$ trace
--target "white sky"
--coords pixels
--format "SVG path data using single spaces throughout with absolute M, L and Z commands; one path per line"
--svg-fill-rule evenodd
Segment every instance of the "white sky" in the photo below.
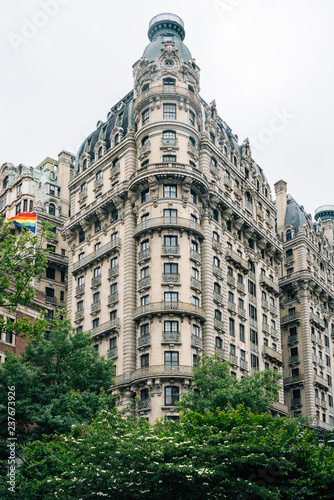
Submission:
M 95 127 L 98 120 L 105 120 L 108 110 L 132 89 L 132 64 L 140 58 L 148 42 L 147 33 L 149 20 L 160 12 L 171 12 L 180 16 L 185 23 L 186 35 L 185 42 L 201 69 L 201 95 L 208 103 L 215 98 L 219 114 L 239 137 L 241 143 L 247 135 L 253 144 L 253 156 L 262 168 L 271 185 L 281 178 L 288 182 L 288 192 L 313 215 L 316 207 L 323 204 L 333 204 L 333 158 L 331 148 L 333 131 L 334 45 L 334 2 L 330 0 L 180 0 L 126 0 L 122 2 L 107 0 L 15 0 L 1 4 L 0 35 L 0 59 L 1 63 L 0 90 L 0 165 L 7 161 L 35 166 L 47 156 L 55 158 L 63 148 L 75 153 L 82 141 Z M 46 5 L 53 6 L 52 14 L 45 14 Z

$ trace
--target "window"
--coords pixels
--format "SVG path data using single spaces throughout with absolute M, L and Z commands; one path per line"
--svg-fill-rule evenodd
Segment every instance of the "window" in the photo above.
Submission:
M 196 241 L 192 240 L 191 243 L 191 250 L 195 252 L 198 252 L 198 243 Z
M 163 104 L 163 119 L 177 120 L 176 119 L 176 104 Z
M 118 264 L 118 257 L 115 257 L 111 259 L 110 264 L 112 269 L 113 269 L 117 268 Z
M 263 314 L 263 316 L 262 320 L 263 324 L 268 324 L 268 318 L 266 314 Z
M 250 318 L 256 321 L 257 319 L 257 311 L 256 307 L 252 306 L 254 305 L 249 304 L 249 312 Z
M 163 91 L 169 93 L 174 93 L 175 91 L 175 80 L 171 78 L 165 78 L 163 81 Z
M 191 135 L 189 138 L 189 143 L 193 146 L 195 147 L 196 145 L 196 141 Z
M 197 219 L 198 220 L 196 215 L 192 214 L 190 214 L 190 221 L 194 223 L 197 223 Z
M 55 186 L 51 184 L 50 186 L 49 184 L 49 194 L 51 195 L 55 195 Z
M 164 321 L 164 331 L 167 332 L 178 332 L 179 330 L 179 322 L 177 321 Z
M 146 213 L 141 217 L 141 222 L 145 222 L 145 221 L 149 220 L 149 215 L 150 214 Z
M 26 212 L 24 213 L 28 212 L 28 201 L 29 200 L 25 199 L 23 201 L 23 212 Z
M 119 159 L 117 158 L 113 161 L 112 166 L 113 164 L 113 169 L 118 169 L 120 164 L 119 161 Z
M 251 329 L 250 332 L 250 339 L 251 343 L 256 344 L 254 345 L 258 345 L 258 334 L 255 330 Z
M 199 308 L 200 302 L 200 301 L 198 297 L 194 296 L 192 296 L 192 303 L 194 306 L 198 306 Z
M 164 131 L 162 136 L 164 141 L 172 141 L 169 143 L 173 145 L 176 139 L 176 132 L 171 130 L 166 130 Z
M 149 304 L 149 295 L 144 295 L 146 296 L 141 297 L 141 306 L 144 306 Z
M 146 323 L 140 326 L 140 333 L 141 337 L 145 336 L 149 334 L 149 323 Z
M 55 295 L 54 292 L 56 291 L 52 288 L 46 287 L 45 289 L 45 293 L 47 297 L 52 297 L 52 299 Z
M 164 274 L 178 274 L 178 264 L 176 263 L 165 263 L 164 266 Z
M 228 301 L 232 303 L 234 303 L 234 295 L 233 293 L 229 291 L 228 294 Z
M 199 270 L 196 268 L 192 267 L 191 274 L 191 275 L 194 279 L 199 280 Z
M 242 324 L 240 324 L 239 327 L 239 335 L 240 341 L 245 342 L 245 326 Z
M 93 303 L 96 304 L 100 302 L 100 292 L 97 292 L 93 294 Z
M 166 387 L 165 388 L 165 405 L 174 405 L 176 401 L 180 400 L 179 399 L 179 388 L 175 386 L 168 386 Z
M 16 215 L 19 215 L 21 212 L 21 203 L 18 203 L 16 206 Z
M 22 193 L 22 183 L 18 185 L 17 188 L 17 197 L 19 197 Z
M 215 340 L 215 344 L 216 348 L 222 350 L 223 346 L 223 343 L 221 338 L 220 337 L 216 337 Z
M 140 399 L 141 401 L 145 401 L 149 400 L 149 389 L 147 388 L 140 390 Z
M 291 267 L 287 269 L 287 274 L 288 276 L 292 274 L 294 272 L 294 268 L 292 267 Z
M 80 276 L 78 279 L 78 286 L 80 286 L 84 285 L 84 276 Z
M 3 180 L 2 186 L 3 184 L 3 189 L 6 189 L 8 187 L 9 183 L 9 176 L 6 176 Z
M 178 292 L 164 292 L 164 302 L 178 302 Z
M 65 295 L 64 291 L 60 291 L 60 300 L 62 303 L 65 299 Z
M 116 134 L 114 138 L 114 142 L 115 146 L 119 144 L 120 140 L 120 138 L 119 134 Z
M 219 283 L 215 282 L 214 285 L 214 292 L 218 294 L 221 294 L 221 287 Z
M 101 221 L 99 220 L 97 221 L 96 221 L 94 225 L 94 229 L 95 233 L 99 232 L 101 229 Z
M 113 283 L 115 284 L 110 285 L 110 293 L 111 295 L 116 294 L 118 289 L 117 284 L 118 283 Z
M 244 309 L 244 300 L 240 298 L 238 300 L 238 306 L 240 309 Z
M 215 135 L 212 133 L 210 133 L 210 140 L 214 145 L 215 143 Z
M 197 337 L 201 336 L 200 335 L 200 327 L 197 325 L 193 324 L 192 327 L 192 334 Z
M 177 217 L 177 210 L 175 209 L 164 209 L 164 211 L 163 213 L 165 218 L 169 218 L 174 219 L 172 218 L 176 219 Z
M 198 366 L 199 362 L 199 356 L 195 354 L 193 354 L 193 365 L 194 367 Z
M 213 239 L 218 242 L 219 240 L 219 234 L 215 231 L 213 231 Z
M 142 89 L 142 93 L 143 92 L 149 89 L 149 83 L 145 83 L 142 87 L 141 91 Z
M 195 126 L 195 113 L 193 111 L 189 110 L 189 121 L 190 125 Z
M 254 370 L 258 370 L 259 368 L 259 361 L 258 356 L 255 355 L 251 353 L 251 368 Z
M 95 244 L 94 247 L 94 251 L 97 252 L 101 247 L 101 242 L 99 242 Z
M 54 245 L 48 244 L 47 245 L 47 249 L 51 252 L 55 252 L 56 248 Z
M 81 230 L 79 233 L 79 243 L 81 243 L 81 242 L 85 241 L 85 231 Z
M 147 353 L 148 354 L 141 355 L 140 359 L 141 363 L 141 368 L 148 367 L 149 365 L 149 354 Z
M 213 262 L 214 266 L 218 267 L 219 269 L 220 265 L 220 259 L 219 261 L 218 257 L 214 256 L 213 258 Z
M 195 204 L 197 204 L 197 195 L 192 189 L 190 192 L 190 201 Z
M 235 337 L 235 320 L 233 318 L 229 318 L 229 334 L 233 337 Z
M 94 268 L 94 269 L 93 273 L 94 277 L 99 277 L 101 274 L 101 269 L 99 265 L 98 267 Z
M 163 196 L 166 197 L 176 198 L 177 196 L 177 186 L 175 185 L 164 185 L 163 188 Z
M 77 303 L 77 311 L 80 312 L 78 311 L 83 311 L 83 304 L 84 304 L 83 300 L 79 301 Z
M 286 241 L 290 241 L 292 239 L 292 235 L 291 230 L 287 230 L 286 233 Z
M 51 268 L 47 268 L 46 271 L 46 277 L 49 279 L 53 279 L 54 281 L 55 277 L 55 269 Z
M 178 244 L 178 237 L 173 235 L 174 236 L 164 236 L 164 246 L 177 246 Z
M 141 202 L 144 203 L 149 201 L 149 189 L 147 189 L 141 193 Z
M 98 159 L 100 159 L 103 155 L 103 148 L 101 145 L 98 150 Z
M 176 163 L 176 155 L 163 155 L 163 162 L 166 163 Z
M 226 223 L 226 227 L 227 231 L 231 232 L 232 228 L 231 221 L 228 220 Z
M 211 166 L 218 168 L 217 167 L 217 160 L 213 157 L 211 157 Z
M 142 268 L 140 272 L 141 278 L 141 279 L 149 277 L 149 266 L 145 266 L 147 267 Z
M 256 295 L 256 286 L 254 282 L 253 284 L 253 282 L 249 280 L 248 283 L 248 290 L 250 294 L 251 295 L 255 297 Z
M 220 322 L 222 318 L 222 316 L 221 311 L 217 309 L 215 311 L 215 319 L 219 320 Z
M 217 222 L 219 221 L 219 217 L 218 210 L 214 209 L 213 210 L 213 219 Z
M 142 112 L 142 124 L 143 126 L 147 124 L 148 122 L 149 124 L 149 110 L 148 108 Z
M 234 344 L 230 344 L 230 354 L 234 356 L 235 356 L 236 352 L 236 348 Z
M 178 366 L 179 364 L 179 353 L 175 351 L 171 351 L 173 352 L 165 352 L 164 355 L 164 365 L 167 366 Z
M 239 273 L 238 272 L 237 279 L 239 284 L 243 284 L 243 276 Z
M 143 241 L 142 241 L 140 245 L 141 251 L 144 251 L 149 249 L 149 241 L 148 239 Z
M 94 320 L 93 318 L 92 326 L 93 328 L 97 328 L 99 325 L 99 318 L 95 318 Z
M 293 255 L 293 249 L 288 249 L 286 252 L 286 257 L 289 257 Z
M 233 277 L 233 268 L 229 266 L 228 265 L 227 272 L 228 277 Z

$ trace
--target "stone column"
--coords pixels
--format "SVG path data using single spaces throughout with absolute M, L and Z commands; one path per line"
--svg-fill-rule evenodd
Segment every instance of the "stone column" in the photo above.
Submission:
M 214 308 L 215 309 L 213 298 L 213 289 L 214 283 L 212 270 L 213 262 L 212 235 L 212 228 L 211 226 L 208 212 L 206 211 L 201 220 L 201 224 L 205 238 L 201 244 L 202 268 L 201 267 L 202 290 L 202 306 L 205 312 L 206 320 L 203 326 L 203 343 L 204 355 L 214 355 L 215 351 Z
M 313 381 L 314 377 L 313 354 L 311 337 L 310 314 L 310 305 L 309 301 L 310 293 L 307 281 L 301 283 L 300 296 L 301 325 L 303 349 L 302 347 L 303 356 L 303 361 L 305 381 L 304 392 L 305 390 L 305 398 L 306 414 L 309 416 L 315 416 L 315 398 Z

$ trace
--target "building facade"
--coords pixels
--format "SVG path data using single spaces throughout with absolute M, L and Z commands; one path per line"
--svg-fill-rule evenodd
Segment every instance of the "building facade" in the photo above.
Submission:
M 106 121 L 98 122 L 96 130 L 84 141 L 77 154 L 75 175 L 69 185 L 71 201 L 71 216 L 64 225 L 63 234 L 69 246 L 69 273 L 68 302 L 76 328 L 90 331 L 95 347 L 100 354 L 113 358 L 116 366 L 116 384 L 113 390 L 119 394 L 119 407 L 125 407 L 138 395 L 137 412 L 152 420 L 165 414 L 169 418 L 177 418 L 174 404 L 181 394 L 187 392 L 191 383 L 193 367 L 200 356 L 218 354 L 223 359 L 230 360 L 235 377 L 272 367 L 282 370 L 278 269 L 283 257 L 283 250 L 275 230 L 276 209 L 272 199 L 269 185 L 262 170 L 253 160 L 248 139 L 239 145 L 238 138 L 219 116 L 214 101 L 208 104 L 200 97 L 200 71 L 184 42 L 185 32 L 182 20 L 173 14 L 161 14 L 151 20 L 148 34 L 150 42 L 140 60 L 133 65 L 134 89 L 109 110 Z M 277 410 L 285 412 L 282 390 Z
M 334 285 L 333 218 L 329 216 L 330 206 L 320 207 L 316 212 L 317 222 L 312 221 L 312 217 L 287 193 L 287 183 L 281 180 L 275 184 L 277 211 L 277 231 L 285 251 L 285 257 L 280 267 L 281 313 L 281 325 L 283 349 L 285 401 L 291 414 L 295 416 L 301 413 L 316 418 L 319 428 L 332 429 L 334 425 L 333 414 L 333 372 L 334 306 Z
M 67 301 L 67 278 L 68 256 L 67 242 L 62 238 L 61 233 L 64 222 L 69 217 L 69 193 L 68 186 L 72 174 L 74 157 L 69 153 L 63 151 L 59 155 L 57 161 L 48 157 L 35 168 L 22 165 L 16 166 L 7 162 L 2 165 L 0 171 L 0 213 L 4 214 L 7 219 L 24 212 L 37 213 L 37 224 L 39 228 L 42 221 L 48 221 L 54 228 L 54 238 L 52 242 L 42 244 L 50 249 L 47 255 L 48 263 L 46 271 L 39 280 L 35 279 L 33 284 L 36 293 L 33 302 L 27 307 L 20 307 L 17 315 L 27 317 L 32 321 L 39 316 L 41 310 L 47 310 L 47 318 L 52 320 L 57 310 L 66 307 Z M 18 353 L 25 349 L 26 340 L 2 332 L 0 342 L 0 352 L 3 361 L 6 349 Z M 0 312 L 3 318 L 16 318 L 1 307 Z

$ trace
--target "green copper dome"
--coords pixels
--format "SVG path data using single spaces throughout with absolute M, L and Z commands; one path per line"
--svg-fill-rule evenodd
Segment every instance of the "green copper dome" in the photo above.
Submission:
M 144 49 L 143 57 L 146 57 L 150 61 L 154 61 L 166 41 L 171 39 L 184 61 L 189 62 L 192 58 L 190 51 L 183 42 L 185 35 L 184 24 L 181 18 L 176 15 L 168 13 L 164 13 L 156 16 L 151 20 L 149 24 L 148 37 L 151 43 Z

